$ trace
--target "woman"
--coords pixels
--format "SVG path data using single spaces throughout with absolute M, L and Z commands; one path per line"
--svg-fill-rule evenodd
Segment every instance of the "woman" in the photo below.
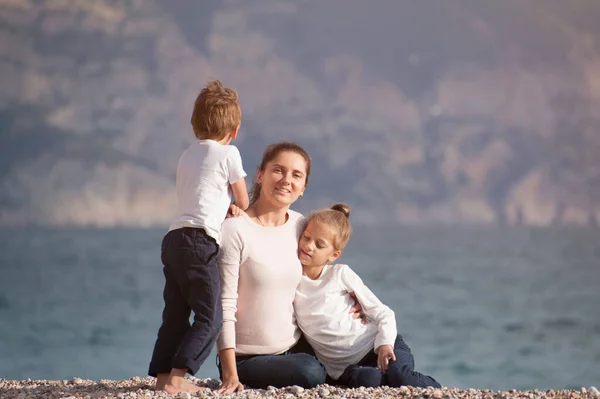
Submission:
M 219 393 L 232 393 L 242 390 L 244 384 L 254 388 L 265 388 L 269 385 L 279 387 L 295 385 L 309 388 L 326 382 L 326 371 L 302 336 L 294 318 L 293 305 L 295 291 L 301 278 L 302 268 L 297 256 L 297 243 L 304 224 L 304 217 L 289 207 L 304 193 L 310 173 L 311 161 L 307 152 L 297 144 L 282 142 L 267 146 L 260 165 L 252 192 L 251 205 L 240 217 L 227 219 L 223 224 L 221 234 L 221 251 L 219 257 L 222 282 L 223 327 L 217 343 L 222 384 L 219 388 Z

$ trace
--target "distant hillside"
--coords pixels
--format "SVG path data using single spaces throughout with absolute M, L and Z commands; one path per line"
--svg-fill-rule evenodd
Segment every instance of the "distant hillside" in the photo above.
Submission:
M 239 89 L 244 118 L 238 146 L 250 177 L 266 144 L 284 139 L 304 144 L 315 160 L 308 193 L 298 204 L 302 211 L 342 200 L 352 204 L 357 223 L 578 224 L 595 223 L 600 217 L 600 29 L 600 2 L 593 0 L 531 0 L 418 2 L 383 0 L 375 7 L 362 1 L 250 2 L 125 0 L 0 0 L 0 225 L 45 224 L 54 225 L 143 226 L 168 224 L 174 212 L 174 177 L 177 158 L 193 137 L 189 124 L 193 101 L 200 87 L 213 77 Z

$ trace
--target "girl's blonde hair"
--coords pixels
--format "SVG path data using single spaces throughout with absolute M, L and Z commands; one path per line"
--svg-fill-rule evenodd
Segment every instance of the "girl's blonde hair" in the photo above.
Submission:
M 333 244 L 335 249 L 340 251 L 344 249 L 348 242 L 352 233 L 352 228 L 349 220 L 350 212 L 350 208 L 347 204 L 341 203 L 337 203 L 328 209 L 321 209 L 314 212 L 309 217 L 308 222 L 315 221 L 323 224 L 329 227 L 334 231 L 335 235 Z

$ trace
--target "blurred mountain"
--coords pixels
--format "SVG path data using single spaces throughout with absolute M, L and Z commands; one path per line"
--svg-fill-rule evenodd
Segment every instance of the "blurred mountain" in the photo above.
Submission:
M 0 225 L 42 224 L 59 225 L 166 225 L 174 215 L 174 172 L 180 152 L 194 139 L 189 123 L 193 101 L 202 85 L 214 77 L 239 90 L 244 118 L 238 142 L 248 174 L 252 176 L 265 144 L 283 139 L 301 142 L 313 155 L 314 171 L 307 194 L 296 208 L 303 211 L 343 200 L 353 206 L 355 221 L 364 223 L 575 224 L 595 223 L 600 217 L 600 29 L 600 2 L 593 0 L 506 0 L 488 3 L 477 0 L 449 0 L 442 2 L 383 0 L 369 3 L 355 0 L 288 2 L 279 1 L 111 0 L 0 0 Z

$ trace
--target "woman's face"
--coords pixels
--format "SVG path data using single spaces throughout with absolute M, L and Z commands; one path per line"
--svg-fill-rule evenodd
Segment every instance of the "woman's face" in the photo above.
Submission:
M 261 185 L 260 198 L 272 202 L 281 206 L 288 206 L 294 203 L 304 192 L 306 185 L 306 161 L 302 156 L 294 152 L 287 151 L 283 151 L 267 164 L 264 170 L 258 170 L 257 175 L 257 182 Z

